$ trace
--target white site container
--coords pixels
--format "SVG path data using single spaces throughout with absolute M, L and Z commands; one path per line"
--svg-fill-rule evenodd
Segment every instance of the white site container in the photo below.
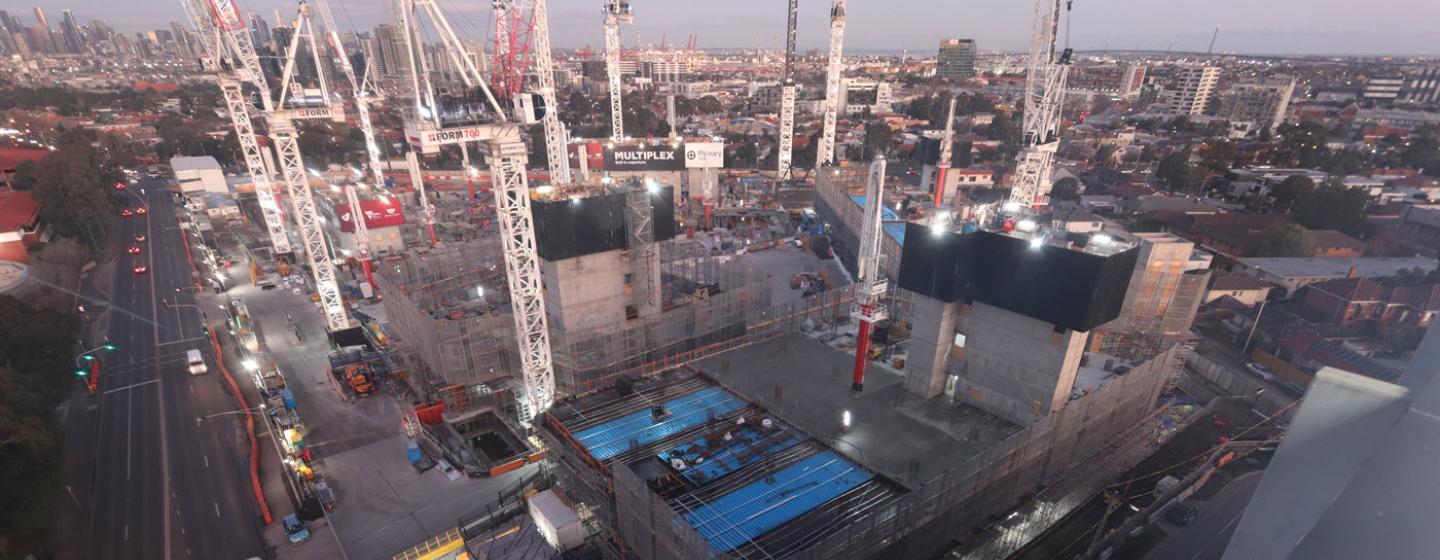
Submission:
M 578 515 L 573 508 L 553 489 L 530 496 L 528 503 L 530 514 L 540 533 L 547 542 L 561 552 L 569 551 L 582 545 L 585 539 L 585 533 Z

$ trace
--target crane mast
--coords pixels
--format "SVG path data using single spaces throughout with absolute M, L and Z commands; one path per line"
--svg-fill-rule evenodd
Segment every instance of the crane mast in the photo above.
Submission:
M 852 316 L 859 321 L 852 388 L 857 393 L 863 390 L 865 370 L 868 362 L 869 337 L 872 324 L 886 318 L 887 312 L 883 299 L 887 291 L 887 281 L 882 273 L 880 246 L 883 222 L 883 190 L 887 159 L 877 154 L 869 170 L 861 235 L 858 241 L 856 282 Z
M 202 4 L 200 0 L 181 2 L 196 29 L 204 37 L 209 37 L 214 42 L 201 41 L 219 77 L 219 83 L 228 114 L 236 133 L 246 167 L 252 181 L 273 254 L 278 257 L 290 254 L 292 250 L 282 211 L 276 194 L 272 177 L 266 165 L 265 158 L 256 136 L 250 112 L 252 108 L 243 90 L 243 82 L 250 82 L 259 92 L 264 107 L 270 109 L 269 88 L 256 56 L 250 35 L 232 0 L 216 0 Z M 229 60 L 230 71 L 226 71 L 221 60 Z
M 286 56 L 282 79 L 281 95 L 278 106 L 267 114 L 271 135 L 274 141 L 283 177 L 289 192 L 317 294 L 326 319 L 327 331 L 336 332 L 353 326 L 344 305 L 336 277 L 329 246 L 322 227 L 298 142 L 298 134 L 293 121 L 304 118 L 329 118 L 343 120 L 343 109 L 331 100 L 313 31 L 314 27 L 308 3 L 303 1 L 299 5 L 299 16 Z M 287 95 L 291 86 L 299 87 L 294 72 L 302 38 L 307 40 L 316 66 L 318 83 L 322 92 L 320 107 L 316 107 L 303 95 L 299 100 Z
M 622 0 L 610 0 L 603 5 L 604 17 L 605 57 L 609 90 L 612 131 L 611 136 L 612 142 L 620 142 L 624 140 L 622 89 L 620 65 L 620 50 L 619 27 L 620 23 L 633 23 L 633 15 L 629 3 Z
M 786 48 L 782 83 L 777 162 L 777 181 L 783 181 L 791 178 L 791 169 L 795 111 L 797 88 L 794 78 L 793 71 L 798 10 L 798 0 L 788 0 Z
M 957 99 L 953 95 L 950 100 L 937 165 L 937 179 L 934 203 L 935 207 L 941 206 L 945 192 L 948 171 L 951 166 L 953 147 L 953 126 Z
M 1045 204 L 1051 187 L 1054 157 L 1058 147 L 1060 116 L 1070 64 L 1071 50 L 1067 48 L 1057 56 L 1056 38 L 1060 17 L 1060 0 L 1035 0 L 1024 100 L 1023 134 L 1021 148 L 1017 156 L 1017 171 L 1009 202 L 1024 208 Z
M 541 119 L 551 183 L 562 185 L 572 183 L 568 157 L 565 151 L 566 132 L 559 118 L 549 32 L 547 0 L 494 0 L 494 7 L 496 14 L 496 71 L 507 84 L 500 94 L 518 102 L 523 94 L 524 65 L 519 63 L 519 55 L 528 49 L 537 77 L 537 92 L 541 96 L 544 112 Z M 522 38 L 529 38 L 530 45 L 522 43 Z
M 816 170 L 827 165 L 834 165 L 838 160 L 835 154 L 836 129 L 839 109 L 838 105 L 844 64 L 843 59 L 843 39 L 845 27 L 846 0 L 832 0 L 830 40 L 826 79 L 822 134 L 817 149 L 815 166 Z
M 505 114 L 451 29 L 448 22 L 433 0 L 396 0 L 396 16 L 401 25 L 411 76 L 414 105 L 406 116 L 406 135 L 412 146 L 426 153 L 435 153 L 444 145 L 479 143 L 490 167 L 515 328 L 526 394 L 518 400 L 520 421 L 527 424 L 554 401 L 555 385 L 547 319 L 525 167 L 527 150 L 521 138 L 519 125 L 506 121 Z M 444 105 L 445 98 L 436 96 L 418 49 L 417 15 L 428 16 L 449 56 L 456 61 L 466 86 L 479 89 L 488 103 L 479 107 Z M 410 167 L 413 174 L 418 168 L 418 162 Z

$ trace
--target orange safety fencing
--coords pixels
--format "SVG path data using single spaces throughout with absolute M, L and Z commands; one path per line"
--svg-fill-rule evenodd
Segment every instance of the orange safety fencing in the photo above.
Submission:
M 225 364 L 219 340 L 214 327 L 207 327 L 211 341 L 212 348 L 216 356 L 216 361 L 237 403 L 245 412 L 247 438 L 250 446 L 250 473 L 252 490 L 257 500 L 264 521 L 264 525 L 268 526 L 274 521 L 264 495 L 258 472 L 259 466 L 259 448 L 256 436 L 253 414 L 238 386 Z
M 181 239 L 186 255 L 186 260 L 192 272 L 192 280 L 194 280 L 196 288 L 201 288 L 203 287 L 199 279 L 199 272 L 194 262 L 187 236 L 186 235 L 186 230 L 182 228 L 177 228 L 178 235 Z M 179 217 L 176 217 L 177 226 L 183 225 Z

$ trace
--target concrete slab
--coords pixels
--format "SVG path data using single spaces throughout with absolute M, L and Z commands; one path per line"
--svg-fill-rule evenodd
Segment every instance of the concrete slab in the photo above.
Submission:
M 921 401 L 902 390 L 902 377 L 887 369 L 871 368 L 864 393 L 857 395 L 850 388 L 854 356 L 799 334 L 792 334 L 762 343 L 740 348 L 698 362 L 693 366 L 749 399 L 762 404 L 784 419 L 830 442 L 851 459 L 911 486 L 940 474 L 946 468 L 961 463 L 1022 429 L 1018 426 L 961 403 L 951 403 L 945 396 Z M 852 421 L 848 430 L 841 429 L 844 412 L 849 410 Z
M 737 258 L 739 262 L 770 274 L 771 294 L 772 304 L 777 305 L 797 302 L 803 299 L 803 289 L 790 289 L 790 279 L 796 274 L 804 272 L 818 273 L 824 269 L 832 284 L 831 289 L 850 285 L 850 280 L 836 259 L 820 259 L 811 251 L 781 244 L 774 248 L 756 252 L 751 252 Z

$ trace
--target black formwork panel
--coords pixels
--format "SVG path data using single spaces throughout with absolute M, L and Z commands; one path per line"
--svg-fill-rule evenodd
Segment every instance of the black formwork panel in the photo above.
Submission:
M 1051 245 L 1032 247 L 1026 239 L 990 232 L 957 233 L 932 231 L 928 226 L 911 223 L 907 227 L 898 283 L 900 287 L 945 302 L 978 301 L 1068 329 L 1088 331 L 1118 317 L 1138 254 L 1138 248 L 1103 256 Z
M 549 261 L 554 261 L 627 248 L 627 232 L 626 228 L 627 210 L 626 195 L 622 190 L 611 193 L 569 200 L 533 201 L 532 206 L 536 235 L 537 251 L 540 257 Z M 653 224 L 654 240 L 658 242 L 673 238 L 676 234 L 675 211 L 673 201 L 673 186 L 660 186 L 650 190 L 649 197 L 654 219 Z

